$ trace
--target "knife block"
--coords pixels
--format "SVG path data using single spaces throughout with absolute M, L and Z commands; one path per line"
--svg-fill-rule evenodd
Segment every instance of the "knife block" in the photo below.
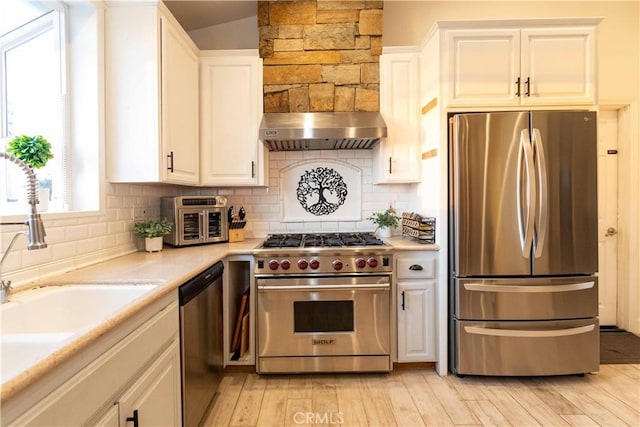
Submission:
M 244 229 L 240 228 L 242 229 L 229 229 L 229 233 L 228 240 L 230 243 L 233 242 L 237 242 L 244 241 L 245 239 L 244 233 Z

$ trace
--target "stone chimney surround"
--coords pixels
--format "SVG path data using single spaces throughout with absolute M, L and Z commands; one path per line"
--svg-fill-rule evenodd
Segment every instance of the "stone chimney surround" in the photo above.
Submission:
M 382 22 L 383 2 L 362 0 L 332 1 L 328 0 L 300 1 L 281 0 L 277 1 L 258 1 L 259 49 L 263 60 L 264 112 L 314 112 L 379 111 L 379 56 L 382 52 Z

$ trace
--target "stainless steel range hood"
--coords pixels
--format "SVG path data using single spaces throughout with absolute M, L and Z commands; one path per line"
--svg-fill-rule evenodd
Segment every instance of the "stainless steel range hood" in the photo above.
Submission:
M 259 130 L 259 139 L 272 151 L 321 150 L 340 149 L 372 149 L 382 138 L 387 136 L 387 129 L 384 120 L 379 112 L 317 112 L 315 113 L 264 113 Z

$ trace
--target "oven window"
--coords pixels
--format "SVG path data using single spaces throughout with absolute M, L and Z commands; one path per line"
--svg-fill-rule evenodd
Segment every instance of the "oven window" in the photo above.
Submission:
M 350 300 L 344 301 L 294 301 L 294 332 L 354 332 L 354 301 Z
M 199 213 L 195 212 L 195 213 L 182 213 L 184 231 L 183 229 L 183 239 L 186 241 L 199 240 L 200 236 L 200 226 Z
M 220 212 L 208 212 L 208 237 L 213 238 L 222 237 L 222 226 L 221 228 L 222 221 Z

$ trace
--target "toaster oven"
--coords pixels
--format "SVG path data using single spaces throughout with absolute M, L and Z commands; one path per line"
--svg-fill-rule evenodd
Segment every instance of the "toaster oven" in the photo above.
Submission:
M 225 196 L 182 196 L 178 197 L 161 198 L 161 216 L 175 223 L 171 234 L 164 236 L 164 242 L 174 246 L 183 246 L 228 241 L 228 230 L 227 201 Z

